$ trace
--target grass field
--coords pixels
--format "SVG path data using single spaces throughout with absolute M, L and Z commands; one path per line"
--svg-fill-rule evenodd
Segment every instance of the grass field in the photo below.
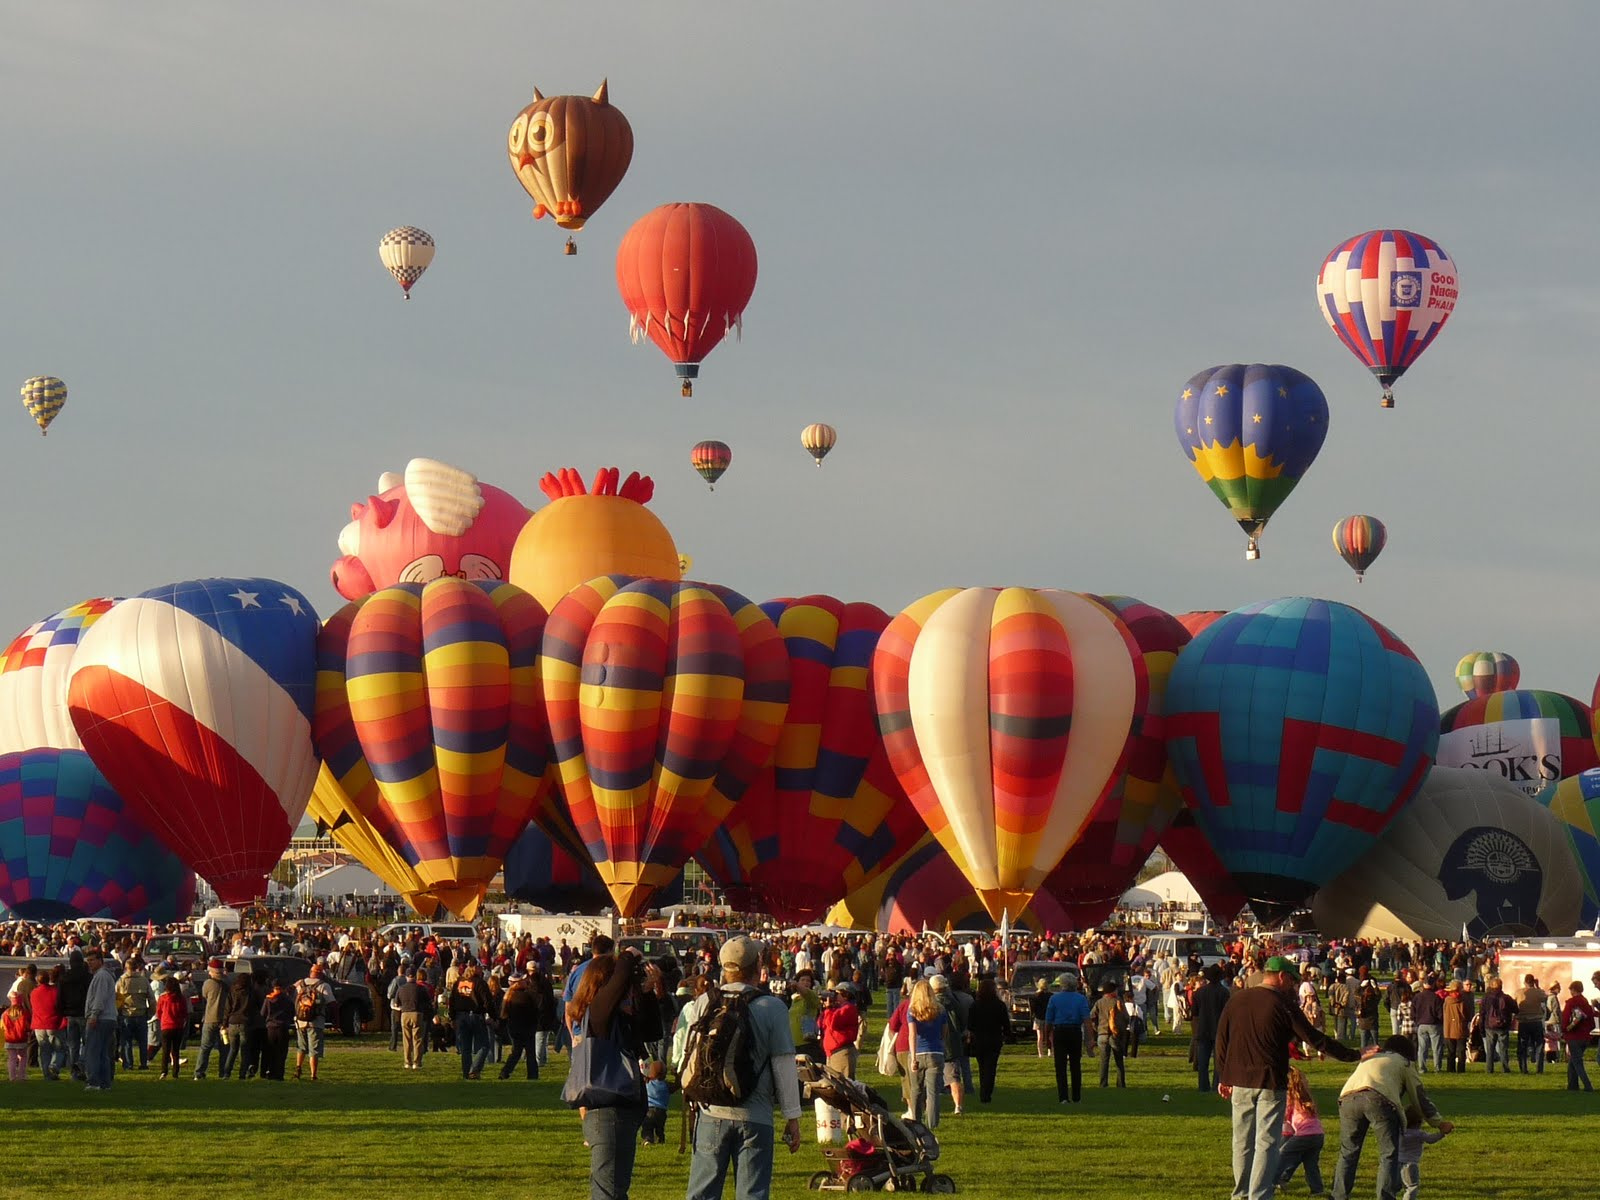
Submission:
M 371 1193 L 469 1197 L 587 1197 L 587 1160 L 575 1118 L 558 1100 L 566 1059 L 556 1058 L 539 1082 L 462 1081 L 454 1055 L 429 1055 L 421 1072 L 404 1072 L 382 1036 L 331 1041 L 321 1083 L 158 1080 L 154 1071 L 121 1073 L 111 1092 L 97 1095 L 69 1083 L 0 1085 L 0 1133 L 11 1156 L 2 1193 L 9 1197 L 168 1199 L 201 1186 L 222 1194 L 346 1200 Z M 1159 1037 L 1129 1063 L 1129 1088 L 1100 1090 L 1090 1072 L 1083 1105 L 1070 1111 L 1056 1105 L 1051 1064 L 1023 1045 L 1007 1049 L 994 1102 L 952 1117 L 946 1100 L 941 1168 L 953 1176 L 962 1194 L 996 1200 L 1227 1197 L 1231 1187 L 1227 1109 L 1220 1097 L 1200 1095 L 1186 1063 L 1186 1042 Z M 1432 1200 L 1565 1198 L 1594 1191 L 1593 1153 L 1600 1096 L 1564 1091 L 1565 1066 L 1548 1067 L 1545 1076 L 1489 1076 L 1475 1063 L 1466 1076 L 1428 1076 L 1436 1102 L 1461 1128 L 1424 1157 L 1422 1195 Z M 683 1197 L 688 1159 L 677 1154 L 678 1114 L 673 1110 L 667 1147 L 641 1147 L 632 1195 L 637 1200 Z M 773 1195 L 800 1197 L 821 1161 L 808 1112 L 800 1153 L 779 1152 Z M 1322 1163 L 1328 1182 L 1337 1157 L 1336 1097 L 1348 1068 L 1332 1062 L 1309 1065 L 1330 1138 Z M 1375 1149 L 1368 1145 L 1357 1195 L 1372 1195 Z M 867 1080 L 898 1096 L 867 1068 Z M 1307 1194 L 1298 1175 L 1288 1195 Z

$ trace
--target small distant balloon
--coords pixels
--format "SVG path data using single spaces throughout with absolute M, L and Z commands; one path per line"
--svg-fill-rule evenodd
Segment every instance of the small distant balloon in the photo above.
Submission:
M 1355 572 L 1358 583 L 1362 581 L 1366 570 L 1385 548 L 1387 538 L 1386 527 L 1376 518 L 1364 515 L 1352 515 L 1340 521 L 1334 526 L 1332 536 L 1335 549 L 1344 560 Z
M 67 387 L 61 379 L 48 376 L 31 377 L 21 386 L 21 396 L 26 409 L 39 426 L 42 435 L 46 434 L 49 427 L 64 405 L 67 397 Z
M 714 490 L 714 485 L 726 471 L 731 463 L 732 456 L 731 449 L 723 442 L 714 440 L 700 441 L 692 448 L 690 457 L 691 465 L 708 483 L 710 490 Z
M 837 431 L 830 425 L 814 422 L 803 430 L 801 436 L 802 446 L 814 459 L 820 469 L 823 460 L 835 445 L 837 441 Z
M 411 288 L 432 262 L 435 254 L 435 244 L 432 236 L 422 229 L 412 226 L 404 226 L 389 230 L 381 240 L 379 250 L 381 262 L 399 284 L 408 301 Z
M 1473 651 L 1463 656 L 1456 666 L 1456 676 L 1458 684 L 1469 699 L 1475 699 L 1499 692 L 1515 690 L 1520 682 L 1520 666 L 1510 654 L 1492 651 Z

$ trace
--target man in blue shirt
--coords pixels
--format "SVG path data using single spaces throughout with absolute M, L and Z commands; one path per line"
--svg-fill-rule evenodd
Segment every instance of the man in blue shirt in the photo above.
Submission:
M 1090 1007 L 1086 997 L 1078 989 L 1078 980 L 1064 974 L 1055 979 L 1056 990 L 1047 1004 L 1044 1018 L 1051 1031 L 1058 1099 L 1061 1104 L 1081 1102 L 1081 1065 L 1083 1045 L 1082 1025 L 1089 1017 Z

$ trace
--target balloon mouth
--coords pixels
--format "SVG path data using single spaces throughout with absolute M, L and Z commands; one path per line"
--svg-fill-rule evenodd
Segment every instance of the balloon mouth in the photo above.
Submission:
M 578 231 L 584 227 L 586 218 L 580 215 L 562 215 L 555 217 L 555 222 L 560 228 L 572 231 Z

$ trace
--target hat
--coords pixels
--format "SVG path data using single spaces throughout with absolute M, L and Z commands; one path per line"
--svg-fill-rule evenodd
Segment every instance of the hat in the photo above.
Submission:
M 738 935 L 725 941 L 720 948 L 718 958 L 721 965 L 735 967 L 746 973 L 754 969 L 760 958 L 761 950 L 758 943 L 744 935 Z
M 936 992 L 948 989 L 948 981 L 944 975 L 940 974 L 934 974 L 929 978 L 928 982 L 931 989 Z
M 1102 993 L 1107 994 L 1113 994 L 1118 990 L 1118 986 L 1115 981 L 1107 980 L 1101 986 Z
M 1298 981 L 1299 975 L 1297 967 L 1293 962 L 1282 956 L 1271 956 L 1264 965 L 1264 971 L 1268 973 L 1280 973 L 1288 976 L 1291 980 Z
M 218 957 L 212 957 L 208 963 L 208 968 L 212 970 L 219 970 L 223 969 L 224 963 L 222 959 Z
M 833 990 L 837 993 L 849 996 L 853 996 L 855 992 L 854 986 L 848 982 L 841 981 L 834 986 Z

